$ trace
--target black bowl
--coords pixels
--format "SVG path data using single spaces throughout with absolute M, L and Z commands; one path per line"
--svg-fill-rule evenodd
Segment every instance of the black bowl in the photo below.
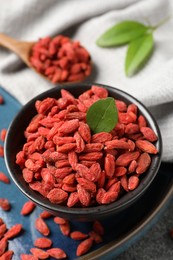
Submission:
M 28 184 L 24 181 L 21 170 L 15 162 L 16 154 L 21 150 L 25 140 L 23 133 L 30 121 L 36 113 L 35 104 L 34 106 L 36 100 L 42 100 L 47 97 L 60 98 L 60 89 L 64 88 L 70 91 L 73 95 L 77 97 L 92 86 L 92 84 L 81 84 L 70 84 L 66 86 L 58 86 L 47 91 L 37 96 L 23 106 L 9 127 L 6 138 L 5 145 L 5 159 L 8 170 L 14 182 L 20 190 L 25 195 L 39 206 L 55 215 L 57 215 L 69 219 L 84 221 L 82 220 L 92 220 L 110 216 L 119 212 L 127 208 L 141 196 L 147 190 L 157 173 L 161 162 L 162 146 L 162 141 L 160 132 L 157 123 L 146 107 L 134 97 L 118 89 L 104 85 L 98 84 L 93 84 L 96 85 L 105 87 L 109 92 L 109 96 L 125 101 L 128 104 L 133 103 L 137 105 L 140 114 L 144 115 L 147 120 L 149 126 L 154 130 L 158 137 L 158 141 L 156 142 L 156 146 L 159 152 L 158 154 L 152 156 L 152 161 L 149 168 L 142 178 L 138 187 L 134 190 L 124 195 L 114 202 L 108 205 L 95 206 L 87 208 L 69 208 L 64 206 L 53 204 L 37 192 L 31 189 Z

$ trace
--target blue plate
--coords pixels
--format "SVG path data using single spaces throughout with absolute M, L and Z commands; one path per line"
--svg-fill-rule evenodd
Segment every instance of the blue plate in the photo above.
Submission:
M 118 255 L 125 250 L 135 241 L 144 234 L 147 229 L 156 221 L 166 206 L 173 193 L 173 176 L 170 171 L 173 171 L 173 166 L 168 164 L 162 164 L 157 176 L 148 190 L 139 200 L 125 211 L 109 219 L 104 219 L 102 222 L 105 228 L 104 242 L 98 245 L 93 246 L 89 253 L 79 258 L 82 260 L 109 259 Z M 0 216 L 9 228 L 17 223 L 21 223 L 24 230 L 21 235 L 9 242 L 9 249 L 15 251 L 13 258 L 15 260 L 19 260 L 22 253 L 29 254 L 35 239 L 43 236 L 35 229 L 34 224 L 36 219 L 42 211 L 38 206 L 29 216 L 23 216 L 19 214 L 23 205 L 27 200 L 12 182 L 8 185 L 0 182 L 0 198 L 8 198 L 12 207 L 9 212 L 5 212 L 0 209 Z M 53 247 L 61 247 L 67 254 L 69 260 L 76 259 L 76 249 L 79 242 L 75 241 L 68 237 L 63 236 L 60 231 L 58 226 L 53 222 L 52 218 L 45 220 L 51 230 L 51 234 L 48 237 L 52 239 L 53 243 Z M 1 88 L 0 89 L 0 93 L 4 98 L 5 101 L 3 105 L 0 105 L 0 130 L 3 128 L 7 128 L 9 124 L 21 107 L 21 104 L 8 93 Z M 92 223 L 71 222 L 71 230 L 79 230 L 88 233 L 92 227 Z M 9 176 L 3 158 L 0 158 L 0 170 Z

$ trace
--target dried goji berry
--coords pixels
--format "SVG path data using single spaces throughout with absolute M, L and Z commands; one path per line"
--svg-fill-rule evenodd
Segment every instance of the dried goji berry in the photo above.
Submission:
M 121 154 L 116 160 L 116 165 L 119 166 L 128 166 L 129 163 L 133 160 L 137 160 L 138 156 L 139 158 L 140 153 L 139 151 L 135 151 L 133 152 L 129 152 Z
M 46 211 L 44 211 L 40 213 L 40 217 L 44 219 L 45 219 L 49 218 L 53 216 L 50 212 Z
M 80 153 L 84 150 L 85 146 L 85 143 L 83 139 L 80 135 L 78 131 L 76 131 L 74 135 L 74 137 L 76 141 L 76 146 L 75 151 L 76 153 Z
M 48 249 L 47 252 L 49 255 L 57 259 L 63 259 L 67 257 L 66 253 L 64 252 L 65 251 L 59 248 L 50 248 L 52 249 Z
M 58 178 L 63 179 L 72 172 L 73 169 L 70 167 L 65 167 L 57 169 L 56 170 L 54 174 L 55 177 Z
M 8 250 L 10 251 L 7 251 L 4 253 L 3 254 L 0 258 L 0 260 L 11 260 L 14 253 L 12 250 Z
M 5 211 L 7 211 L 11 209 L 11 206 L 8 200 L 9 199 L 4 198 L 0 198 L 0 207 Z
M 74 132 L 79 126 L 79 120 L 77 119 L 72 119 L 74 120 L 70 120 L 63 123 L 63 125 L 59 128 L 59 132 L 60 132 L 64 134 L 68 134 Z
M 148 168 L 150 166 L 151 162 L 151 158 L 149 154 L 145 152 L 146 153 L 142 153 L 138 159 L 137 163 L 136 172 L 138 174 L 144 173 Z
M 105 231 L 104 232 L 104 228 L 100 221 L 96 220 L 93 222 L 93 230 L 101 236 L 103 236 Z
M 80 155 L 79 156 L 79 160 L 87 160 L 91 161 L 96 160 L 94 161 L 101 159 L 103 155 L 103 153 L 101 152 L 90 152 Z
M 7 229 L 5 222 L 4 224 L 3 222 L 0 226 L 0 240 L 2 238 L 5 233 Z
M 91 193 L 95 193 L 96 191 L 96 184 L 93 182 L 84 178 L 79 177 L 77 178 L 76 178 L 78 183 L 86 190 L 90 192 Z
M 101 173 L 101 168 L 99 163 L 93 163 L 91 167 L 90 168 L 90 181 L 95 182 L 97 182 L 99 180 Z
M 86 190 L 79 184 L 78 183 L 77 188 L 78 196 L 80 201 L 82 205 L 87 206 L 91 205 L 90 204 L 91 197 L 90 193 Z
M 157 148 L 150 142 L 146 140 L 137 140 L 136 142 L 136 146 L 144 152 L 146 152 L 152 154 L 157 154 L 158 152 Z
M 87 167 L 81 164 L 77 164 L 76 166 L 76 170 L 79 175 L 84 178 L 88 180 L 90 180 L 91 178 L 91 182 L 92 181 L 91 176 L 92 178 L 91 174 L 90 169 Z
M 93 238 L 89 237 L 91 238 L 88 238 L 80 243 L 77 248 L 76 253 L 77 256 L 80 256 L 88 252 L 92 246 L 93 244 Z
M 57 188 L 52 189 L 48 194 L 47 197 L 52 203 L 59 204 L 67 200 L 68 196 L 67 192 L 63 191 L 64 190 Z
M 0 143 L 0 157 L 3 157 L 4 155 L 4 148 Z
M 116 191 L 108 190 L 103 196 L 102 200 L 101 201 L 102 204 L 110 204 L 110 203 L 115 201 L 118 197 L 119 193 Z
M 88 235 L 83 233 L 79 231 L 74 231 L 70 233 L 70 237 L 75 240 L 82 240 L 88 237 Z
M 66 153 L 67 153 L 75 148 L 76 148 L 76 143 L 69 143 L 67 144 L 63 144 L 62 146 L 58 146 L 57 148 L 57 152 Z
M 116 140 L 118 139 L 110 141 L 105 142 L 106 148 L 107 149 L 128 149 L 130 148 L 128 142 L 127 142 L 123 140 Z
M 10 183 L 10 179 L 2 172 L 0 172 L 0 181 L 5 183 L 8 184 Z
M 148 126 L 147 125 L 147 123 L 145 117 L 143 115 L 139 115 L 138 120 L 138 122 L 139 128 L 144 127 Z
M 2 256 L 5 251 L 7 247 L 7 240 L 5 239 L 1 239 L 0 242 L 0 256 Z
M 31 248 L 30 251 L 33 255 L 39 259 L 47 259 L 49 257 L 49 253 L 41 249 L 35 248 Z
M 2 218 L 0 218 L 0 225 L 4 224 L 4 222 Z
M 47 236 L 51 233 L 50 232 L 49 228 L 46 223 L 43 219 L 39 217 L 39 218 L 36 219 L 35 223 L 35 227 L 39 232 L 45 236 Z
M 104 146 L 102 143 L 88 143 L 90 144 L 86 144 L 84 150 L 85 153 L 94 152 L 98 152 L 102 150 Z
M 34 242 L 34 246 L 38 247 L 39 248 L 47 248 L 51 247 L 52 243 L 52 240 L 48 238 L 42 237 L 41 238 L 37 238 Z
M 68 154 L 68 160 L 73 170 L 76 170 L 76 166 L 78 161 L 78 158 L 76 152 L 72 151 L 71 150 Z
M 34 209 L 36 207 L 35 203 L 32 202 L 32 201 L 28 201 L 25 203 L 24 204 L 21 210 L 21 215 L 27 215 L 31 213 Z
M 115 170 L 115 159 L 113 155 L 109 154 L 107 154 L 105 158 L 105 161 L 104 168 L 106 176 L 109 178 L 113 177 Z
M 116 106 L 118 110 L 118 111 L 122 112 L 126 112 L 127 110 L 127 105 L 124 101 L 116 99 L 115 104 L 116 102 Z
M 99 188 L 96 195 L 96 200 L 98 204 L 102 204 L 102 199 L 104 195 L 106 192 L 106 190 L 102 188 Z
M 2 95 L 0 95 L 0 105 L 4 103 L 4 99 Z
M 77 204 L 79 200 L 78 193 L 79 192 L 73 192 L 69 195 L 68 199 L 67 204 L 68 207 L 72 207 Z
M 1 141 L 3 141 L 4 143 L 7 131 L 4 127 L 2 130 L 1 128 L 0 137 Z
M 66 219 L 59 217 L 54 217 L 54 222 L 57 224 L 64 224 L 68 221 Z
M 133 190 L 138 186 L 139 182 L 139 178 L 137 176 L 133 175 L 134 176 L 130 176 L 128 180 L 128 190 Z
M 14 238 L 15 237 L 21 233 L 23 227 L 22 224 L 16 224 L 9 229 L 8 230 L 5 234 L 5 238 L 8 239 Z
M 153 130 L 149 127 L 141 127 L 140 130 L 146 139 L 151 142 L 155 142 L 157 139 L 157 137 Z
M 92 136 L 92 142 L 95 143 L 104 143 L 108 141 L 112 140 L 112 134 L 111 133 L 103 132 L 99 132 L 101 133 L 97 133 Z
M 94 84 L 91 88 L 92 92 L 98 96 L 98 97 L 102 98 L 106 98 L 108 96 L 108 92 L 107 89 L 102 87 L 102 88 L 95 85 Z
M 86 143 L 90 143 L 91 139 L 91 132 L 89 127 L 86 123 L 80 122 L 80 124 L 78 130 L 79 133 L 83 139 Z
M 128 168 L 128 172 L 131 173 L 135 172 L 137 166 L 137 162 L 138 161 L 135 160 L 131 161 L 131 162 Z
M 64 222 L 66 223 L 60 224 L 59 223 L 59 227 L 63 235 L 68 236 L 70 233 L 70 225 L 68 221 Z
M 93 238 L 96 244 L 100 244 L 99 243 L 103 242 L 103 240 L 101 236 L 97 233 L 94 231 L 90 231 L 89 234 L 89 236 Z
M 134 134 L 139 132 L 139 128 L 138 124 L 132 123 L 128 123 L 130 124 L 126 125 L 125 129 L 125 133 L 128 134 Z

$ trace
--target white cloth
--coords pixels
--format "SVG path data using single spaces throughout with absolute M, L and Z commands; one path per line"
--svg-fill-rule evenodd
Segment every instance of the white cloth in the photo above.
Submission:
M 147 65 L 136 75 L 131 78 L 126 77 L 124 71 L 124 63 L 127 46 L 116 48 L 99 48 L 95 43 L 96 39 L 107 29 L 114 24 L 124 20 L 136 20 L 145 23 L 150 22 L 153 26 L 166 17 L 170 15 L 173 4 L 168 0 L 108 0 L 43 0 L 45 1 L 33 0 L 28 1 L 22 0 L 0 0 L 0 32 L 4 32 L 10 36 L 20 40 L 31 41 L 37 41 L 39 37 L 52 36 L 63 33 L 82 43 L 90 51 L 94 64 L 94 68 L 92 76 L 87 80 L 110 85 L 121 89 L 133 95 L 146 105 L 154 115 L 160 127 L 163 139 L 163 161 L 173 161 L 173 66 L 173 36 L 172 32 L 173 24 L 173 20 L 170 20 L 156 31 L 154 32 L 155 50 Z M 52 87 L 52 85 L 24 65 L 16 55 L 0 46 L 0 84 L 23 104 L 36 95 Z

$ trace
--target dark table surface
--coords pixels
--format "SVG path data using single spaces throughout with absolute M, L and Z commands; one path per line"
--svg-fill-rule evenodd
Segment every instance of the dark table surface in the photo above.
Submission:
M 173 241 L 170 236 L 169 232 L 170 232 L 171 228 L 173 228 L 173 197 L 171 200 L 166 207 L 166 208 L 161 214 L 152 227 L 138 240 L 133 244 L 123 253 L 114 259 L 119 260 L 172 260 L 173 258 Z

